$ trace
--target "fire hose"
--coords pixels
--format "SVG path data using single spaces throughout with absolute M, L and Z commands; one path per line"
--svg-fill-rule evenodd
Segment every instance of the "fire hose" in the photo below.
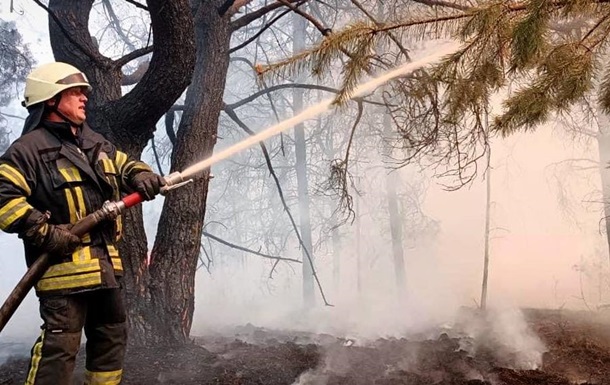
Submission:
M 48 253 L 43 253 L 37 258 L 14 288 L 0 308 L 0 333 L 31 289 L 44 274 L 50 265 L 50 257 Z M 140 193 L 136 192 L 126 196 L 118 201 L 111 201 L 105 202 L 101 208 L 76 222 L 70 231 L 75 235 L 81 237 L 92 230 L 98 223 L 108 220 L 113 220 L 128 209 L 144 201 L 144 197 Z M 174 172 L 165 177 L 166 185 L 162 188 L 160 193 L 164 195 L 169 191 L 173 190 L 193 181 L 191 180 L 184 180 L 183 175 L 179 172 Z

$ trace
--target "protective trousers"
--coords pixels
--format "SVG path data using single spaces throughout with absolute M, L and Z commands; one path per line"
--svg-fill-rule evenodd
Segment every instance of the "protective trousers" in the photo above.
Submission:
M 95 291 L 66 295 L 40 297 L 40 313 L 43 320 L 42 332 L 31 351 L 31 361 L 25 385 L 72 385 L 75 359 L 80 347 L 81 335 L 84 327 L 86 338 L 86 360 L 85 385 L 120 385 L 127 337 L 125 308 L 121 289 L 100 289 Z

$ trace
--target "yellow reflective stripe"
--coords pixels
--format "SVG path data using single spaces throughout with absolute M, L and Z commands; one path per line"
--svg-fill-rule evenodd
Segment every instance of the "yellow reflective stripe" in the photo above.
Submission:
M 72 257 L 73 262 L 77 263 L 80 262 L 86 262 L 92 260 L 91 253 L 91 247 L 89 246 L 83 246 L 85 247 L 80 247 L 75 251 L 73 252 Z
M 127 162 L 128 158 L 127 154 L 124 153 L 120 151 L 117 151 L 115 159 L 115 162 L 118 169 L 119 173 L 123 174 L 122 173 L 123 168 Z
M 112 244 L 107 244 L 106 246 L 110 257 L 118 257 L 119 255 L 118 249 Z
M 43 279 L 76 274 L 94 271 L 97 271 L 101 270 L 99 260 L 98 258 L 85 261 L 81 261 L 67 262 L 54 265 L 50 266 L 45 273 L 42 278 Z
M 65 189 L 66 199 L 70 217 L 70 223 L 76 223 L 81 218 L 83 218 L 87 215 L 82 188 L 78 186 Z M 82 176 L 76 167 L 68 167 L 64 168 L 60 168 L 59 171 L 67 182 L 71 182 L 82 181 Z M 91 242 L 87 235 L 83 237 L 83 242 Z M 76 203 L 75 201 L 74 194 L 76 197 Z
M 152 169 L 147 165 L 141 162 L 137 161 L 131 161 L 124 167 L 123 174 L 128 174 L 132 172 L 133 170 L 148 171 L 152 171 Z
M 116 385 L 120 384 L 123 371 L 119 370 L 106 372 L 92 372 L 85 369 L 85 385 Z
M 42 347 L 44 342 L 45 336 L 45 332 L 43 328 L 40 336 L 32 349 L 32 354 L 29 373 L 26 380 L 25 385 L 34 385 L 35 378 L 38 370 L 40 361 L 42 357 Z
M 122 261 L 120 258 L 116 257 L 117 258 L 111 258 L 111 260 L 113 267 L 115 270 L 116 271 L 123 271 Z
M 70 217 L 70 223 L 76 223 L 79 218 L 78 217 L 79 213 L 77 212 L 76 207 L 72 193 L 71 188 L 66 188 L 68 189 L 65 189 L 66 200 L 68 205 L 68 209 Z
M 84 199 L 83 191 L 81 187 L 74 187 L 73 192 L 74 190 L 77 200 L 77 204 L 75 210 L 78 210 L 78 214 L 77 217 L 80 218 L 84 218 L 87 214 L 86 207 Z M 87 243 L 91 242 L 90 234 L 88 233 L 87 233 L 81 237 L 83 241 L 83 242 Z
M 18 219 L 22 217 L 26 212 L 33 208 L 26 201 L 26 197 L 19 197 L 21 198 L 16 198 L 9 201 L 0 209 L 0 229 L 5 230 Z
M 107 244 L 107 248 L 109 256 L 111 257 L 111 261 L 114 269 L 116 270 L 114 271 L 121 271 L 123 270 L 122 261 L 120 257 L 119 256 L 119 252 L 117 248 L 113 245 L 111 244 Z
M 31 194 L 31 190 L 25 179 L 25 178 L 21 172 L 8 164 L 5 163 L 0 165 L 0 176 L 3 176 L 10 180 L 13 184 L 22 189 L 28 196 Z
M 41 235 L 46 236 L 48 231 L 49 227 L 48 223 L 44 223 L 40 228 L 38 231 Z
M 105 173 L 115 174 L 117 173 L 116 168 L 114 163 L 111 159 L 107 158 L 102 158 L 101 161 L 102 166 Z
M 75 167 L 67 167 L 65 168 L 59 168 L 59 171 L 67 182 L 83 181 L 81 180 L 83 180 L 79 170 Z
M 76 276 L 70 276 L 50 278 L 43 278 L 35 285 L 38 292 L 46 291 L 66 289 L 95 286 L 101 284 L 101 275 L 98 271 L 93 273 L 83 274 Z
M 82 237 L 81 235 L 81 239 L 83 243 L 91 243 L 91 240 L 90 233 L 85 233 Z
M 75 187 L 74 190 L 77 198 L 78 206 L 78 210 L 81 217 L 85 217 L 87 213 L 86 212 L 85 203 L 83 193 L 83 191 L 81 187 Z
M 90 233 L 88 233 L 84 234 L 81 238 L 82 242 L 85 243 L 90 243 L 91 241 Z
M 120 240 L 122 236 L 122 216 L 120 215 L 118 215 L 116 219 L 116 241 Z

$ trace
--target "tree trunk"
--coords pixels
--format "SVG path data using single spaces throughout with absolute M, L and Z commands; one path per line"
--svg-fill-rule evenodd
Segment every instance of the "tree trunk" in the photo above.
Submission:
M 610 250 L 610 168 L 610 133 L 607 131 L 610 130 L 610 126 L 606 125 L 605 127 L 600 127 L 599 133 L 597 137 L 599 157 L 600 162 L 599 165 L 602 189 L 602 198 L 604 210 L 604 216 L 606 228 L 606 240 L 608 244 L 608 250 Z M 604 122 L 608 122 L 608 118 L 601 120 L 600 125 Z
M 141 317 L 132 321 L 132 328 L 138 329 L 136 343 L 147 344 L 174 345 L 188 342 L 194 309 L 194 289 L 196 269 L 199 255 L 209 181 L 209 170 L 197 177 L 193 183 L 171 193 L 166 198 L 151 256 L 149 294 L 143 308 L 138 312 Z M 172 154 L 172 171 L 179 171 L 211 155 L 216 142 L 218 119 L 223 106 L 223 94 L 229 62 L 229 47 L 231 32 L 228 16 L 220 17 L 214 10 L 222 4 L 224 0 L 194 1 L 197 60 L 192 83 L 186 94 L 185 108 L 177 133 L 177 141 Z M 147 289 L 141 285 L 143 293 Z
M 332 246 L 333 274 L 333 287 L 335 290 L 335 295 L 340 295 L 341 275 L 341 264 L 342 236 L 338 226 L 340 226 L 339 219 L 340 208 L 335 199 L 331 199 L 329 203 L 331 214 L 330 220 L 332 228 L 331 232 Z M 330 130 L 328 133 L 327 143 L 327 155 L 330 160 L 334 160 L 338 158 L 340 152 L 335 148 L 334 131 Z M 317 129 L 321 132 L 322 128 L 321 122 L 321 118 L 318 118 L 318 125 Z M 318 93 L 317 103 L 323 100 Z
M 386 175 L 386 189 L 388 204 L 388 211 L 390 219 L 390 224 L 392 247 L 392 252 L 395 276 L 395 280 L 398 297 L 404 300 L 406 292 L 406 282 L 403 243 L 403 227 L 400 208 L 399 207 L 397 193 L 396 191 L 399 178 L 398 174 Z M 391 131 L 391 123 L 389 115 L 384 115 L 384 132 L 388 135 Z M 388 147 L 386 150 L 389 156 L 392 149 Z
M 307 167 L 307 149 L 306 145 L 304 124 L 300 123 L 295 128 L 295 146 L 296 168 L 298 191 L 300 230 L 304 246 L 303 253 L 302 276 L 303 282 L 303 299 L 305 307 L 312 307 L 315 301 L 314 290 L 313 270 L 311 266 L 313 262 L 313 252 L 308 190 Z M 306 27 L 306 23 L 302 16 L 295 13 L 293 16 L 293 54 L 302 51 L 305 47 Z M 295 88 L 293 92 L 293 110 L 295 115 L 303 110 L 303 90 Z M 310 262 L 307 255 L 307 251 L 312 260 Z
M 362 216 L 360 204 L 361 200 L 360 195 L 356 194 L 355 201 L 355 216 L 354 220 L 355 224 L 355 244 L 356 248 L 355 252 L 356 262 L 356 286 L 358 298 L 362 297 L 362 251 L 361 252 L 362 244 L 361 240 L 362 236 L 361 218 Z
M 488 162 L 488 166 L 486 178 L 486 210 L 484 250 L 484 259 L 483 276 L 481 297 L 480 308 L 485 311 L 487 303 L 489 257 L 490 224 L 491 210 L 491 165 L 489 159 L 491 158 L 489 155 Z
M 335 289 L 335 295 L 339 295 L 340 286 L 341 260 L 341 236 L 335 220 L 335 227 L 333 227 L 331 235 L 332 239 L 333 268 L 333 285 Z

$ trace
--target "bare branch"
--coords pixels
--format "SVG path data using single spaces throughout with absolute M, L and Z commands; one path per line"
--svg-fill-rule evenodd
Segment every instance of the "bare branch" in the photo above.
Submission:
M 148 7 L 133 0 L 125 0 L 126 2 L 135 6 L 138 8 L 148 11 Z
M 287 83 L 272 86 L 261 90 L 239 101 L 226 105 L 228 108 L 233 109 L 239 108 L 263 95 L 269 94 L 275 91 L 282 89 L 293 88 L 297 88 L 315 90 L 320 90 L 332 93 L 339 94 L 340 90 L 330 87 L 313 84 L 297 83 Z M 353 98 L 353 100 L 360 101 L 364 103 L 372 104 L 376 105 L 385 106 L 387 105 L 384 103 L 367 100 L 360 98 Z
M 185 107 L 183 106 L 174 106 L 173 108 L 168 111 L 165 115 L 165 123 L 166 133 L 169 139 L 172 146 L 175 146 L 177 141 L 176 134 L 174 130 L 174 123 L 175 115 L 174 117 L 175 112 L 179 109 L 183 109 Z
M 252 0 L 236 0 L 233 5 L 229 8 L 228 13 L 231 15 L 233 15 L 239 11 L 239 9 L 252 2 Z
M 229 50 L 229 53 L 233 53 L 247 46 L 254 41 L 268 29 L 276 22 L 286 15 L 292 11 L 290 10 L 285 10 L 258 30 L 257 33 L 237 46 Z
M 103 0 L 103 4 L 110 18 L 111 22 L 114 26 L 114 29 L 121 39 L 132 51 L 136 49 L 132 42 L 128 39 L 121 27 L 120 22 L 111 4 L 110 0 Z
M 14 115 L 0 111 L 0 115 L 16 119 L 24 120 L 26 119 L 20 116 Z
M 359 9 L 373 22 L 378 26 L 381 26 L 381 24 L 371 13 L 366 10 L 358 0 L 351 0 L 352 4 L 353 4 Z M 390 32 L 386 32 L 392 41 L 396 44 L 403 55 L 408 59 L 409 57 L 408 51 L 402 44 L 394 34 Z
M 268 13 L 285 5 L 281 1 L 277 1 L 260 8 L 257 10 L 247 14 L 236 20 L 231 23 L 231 27 L 233 31 L 237 30 L 247 25 L 263 16 Z M 304 0 L 287 0 L 291 3 L 298 3 Z M 305 0 L 303 1 L 309 1 Z
M 164 175 L 164 173 L 161 165 L 160 158 L 157 151 L 156 142 L 154 137 L 152 137 L 151 140 L 151 145 L 155 159 L 159 171 L 159 175 L 163 177 Z
M 35 0 L 33 1 L 46 11 L 51 17 L 56 24 L 60 29 L 68 41 L 91 60 L 92 62 L 101 67 L 105 67 L 104 63 L 99 56 L 92 52 L 81 44 L 78 43 L 68 32 L 55 13 L 51 11 L 48 7 L 39 0 Z
M 412 0 L 413 2 L 422 4 L 427 5 L 432 7 L 437 6 L 459 10 L 465 11 L 468 10 L 472 9 L 472 7 L 457 4 L 453 2 L 440 0 Z
M 348 181 L 351 177 L 349 173 L 349 160 L 350 152 L 357 127 L 359 126 L 363 113 L 363 106 L 362 101 L 358 101 L 358 110 L 357 115 L 351 129 L 346 151 L 343 159 L 334 159 L 331 165 L 331 175 L 329 178 L 329 183 L 331 187 L 338 192 L 339 198 L 339 202 L 337 210 L 344 213 L 347 212 L 346 220 L 352 217 L 355 218 L 355 213 L 353 209 L 353 200 L 348 188 Z
M 296 259 L 274 256 L 266 254 L 246 248 L 247 247 L 240 246 L 222 239 L 205 231 L 201 234 L 207 237 L 232 248 L 256 255 L 261 257 L 278 261 L 282 261 L 298 263 L 302 263 L 302 261 Z
M 131 52 L 116 60 L 114 62 L 117 66 L 121 67 L 134 60 L 140 57 L 150 53 L 153 52 L 153 46 L 146 46 L 148 47 L 141 48 Z
M 149 61 L 144 61 L 139 63 L 138 67 L 133 73 L 129 74 L 123 74 L 121 81 L 121 86 L 126 86 L 135 84 L 140 81 L 149 67 Z
M 276 85 L 272 86 L 259 91 L 241 100 L 234 103 L 228 104 L 227 107 L 231 109 L 235 109 L 240 107 L 256 99 L 261 96 L 271 93 L 278 90 L 290 88 L 297 88 L 315 90 L 320 90 L 334 93 L 338 93 L 339 90 L 329 87 L 312 84 L 289 83 L 285 84 Z
M 330 34 L 332 30 L 324 26 L 316 19 L 302 10 L 298 8 L 301 5 L 307 0 L 303 1 L 296 5 L 292 4 L 287 0 L 278 0 L 292 10 L 292 11 L 306 19 L 308 21 L 318 29 L 322 35 L 326 36 Z

